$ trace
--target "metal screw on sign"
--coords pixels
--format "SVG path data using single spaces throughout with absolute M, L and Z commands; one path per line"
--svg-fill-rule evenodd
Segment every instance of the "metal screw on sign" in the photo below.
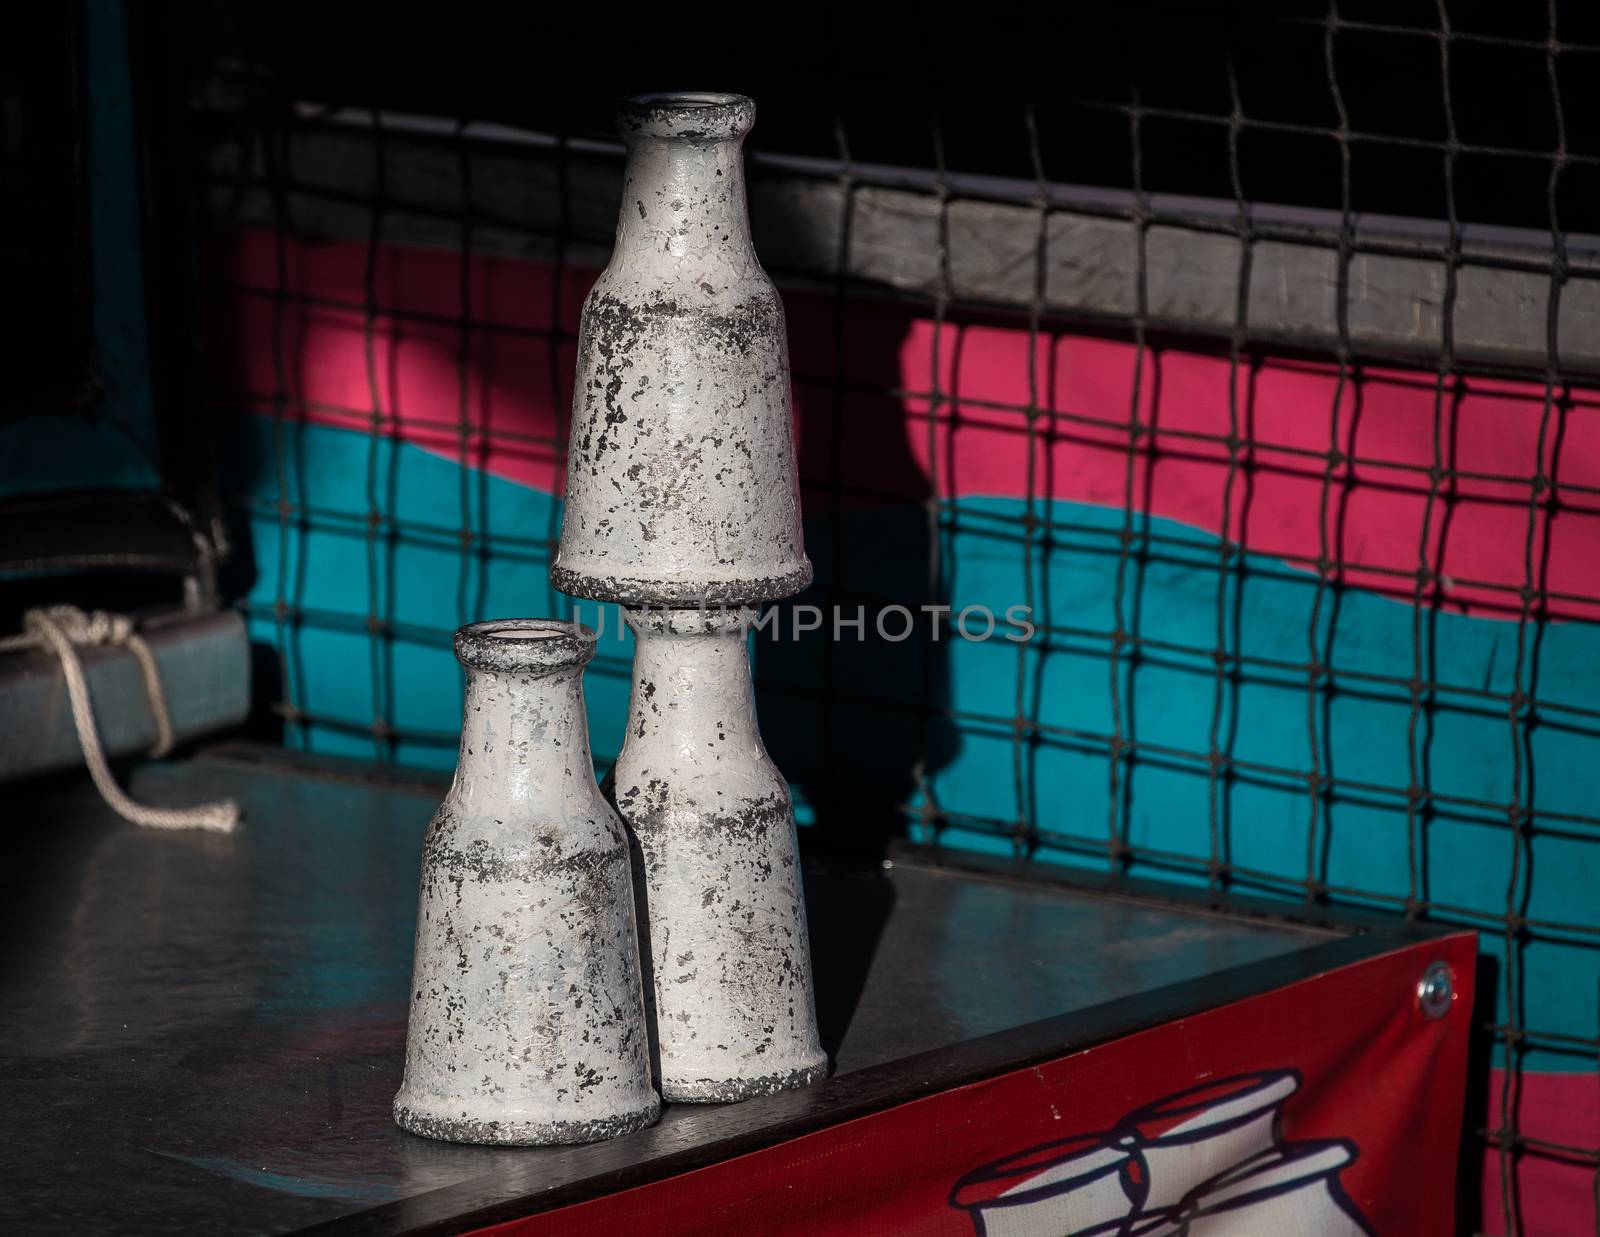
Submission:
M 1427 1017 L 1435 1019 L 1440 1018 L 1449 1012 L 1456 998 L 1452 972 L 1449 966 L 1441 961 L 1429 966 L 1416 986 L 1418 1006 Z

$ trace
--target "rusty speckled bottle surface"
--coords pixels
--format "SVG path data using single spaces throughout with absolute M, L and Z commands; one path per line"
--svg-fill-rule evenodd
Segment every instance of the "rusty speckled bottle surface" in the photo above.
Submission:
M 582 315 L 561 537 L 551 577 L 557 589 L 576 596 L 633 605 L 692 606 L 703 600 L 736 604 L 791 595 L 807 586 L 812 574 L 801 531 L 785 321 L 778 293 L 756 259 L 748 221 L 741 146 L 754 121 L 754 103 L 744 96 L 705 93 L 643 96 L 623 101 L 618 122 L 628 148 L 622 204 L 613 257 L 588 296 Z
M 604 789 L 635 838 L 635 877 L 643 910 L 646 969 L 650 974 L 662 1096 L 667 1100 L 697 1102 L 735 1100 L 817 1081 L 828 1071 L 816 1026 L 809 945 L 791 800 L 785 780 L 767 755 L 757 727 L 746 638 L 755 610 L 627 612 L 637 641 L 626 741 Z
M 642 1128 L 659 1115 L 651 1068 L 626 834 L 595 783 L 582 690 L 582 673 L 594 650 L 593 632 L 559 620 L 512 620 L 470 625 L 456 632 L 455 652 L 468 673 L 459 764 L 450 790 L 430 824 L 424 843 L 404 1081 L 394 1103 L 395 1120 L 410 1132 L 450 1141 L 523 1145 L 593 1141 Z

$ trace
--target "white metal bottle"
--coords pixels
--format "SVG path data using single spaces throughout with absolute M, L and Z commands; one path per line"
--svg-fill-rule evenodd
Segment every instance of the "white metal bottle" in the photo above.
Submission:
M 613 256 L 587 297 L 581 323 L 562 530 L 551 577 L 556 588 L 575 596 L 630 605 L 744 604 L 796 594 L 812 579 L 801 531 L 784 311 L 776 290 L 756 259 L 748 221 L 741 146 L 754 121 L 754 103 L 741 95 L 697 93 L 641 96 L 624 101 L 617 117 L 627 149 L 623 198 Z
M 424 846 L 404 1081 L 393 1103 L 396 1122 L 413 1133 L 457 1142 L 515 1144 L 587 1142 L 628 1132 L 654 1122 L 659 1111 L 651 1070 L 626 836 L 594 780 L 580 677 L 595 648 L 590 630 L 559 620 L 513 620 L 469 625 L 455 633 L 455 653 L 468 672 L 460 757 L 453 784 L 429 826 Z
M 756 616 L 751 609 L 628 611 L 625 616 L 637 639 L 626 741 L 604 788 L 635 838 L 636 889 L 647 925 L 643 946 L 653 994 L 661 1095 L 672 1101 L 728 1101 L 781 1090 L 823 1078 L 828 1065 L 816 1029 L 809 946 L 790 795 L 786 782 L 768 757 L 757 728 L 746 637 Z

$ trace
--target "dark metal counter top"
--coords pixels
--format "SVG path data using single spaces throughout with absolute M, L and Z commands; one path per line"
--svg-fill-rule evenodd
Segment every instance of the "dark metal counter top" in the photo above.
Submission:
M 0 1134 L 0 1230 L 12 1232 L 277 1232 L 347 1218 L 346 1231 L 400 1232 L 493 1218 L 495 1206 L 548 1190 L 552 1199 L 629 1184 L 644 1164 L 657 1175 L 1015 1065 L 1225 999 L 1246 969 L 1261 989 L 1337 963 L 1354 938 L 1294 925 L 974 875 L 907 860 L 871 865 L 807 856 L 805 872 L 824 1043 L 837 1063 L 836 1077 L 809 1090 L 733 1106 L 670 1107 L 659 1127 L 596 1147 L 534 1150 L 470 1148 L 430 1142 L 395 1129 L 388 1110 L 400 1076 L 421 834 L 440 791 L 264 765 L 219 754 L 141 769 L 133 791 L 151 802 L 188 803 L 225 794 L 241 800 L 248 822 L 234 835 L 145 831 L 115 820 L 86 783 L 58 781 L 8 789 L 10 824 L 3 836 L 4 969 L 0 971 L 0 1052 L 10 1109 Z

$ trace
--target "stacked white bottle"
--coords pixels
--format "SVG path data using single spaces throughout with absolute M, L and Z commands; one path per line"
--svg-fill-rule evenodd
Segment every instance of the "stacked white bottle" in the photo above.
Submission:
M 785 326 L 781 301 L 755 256 L 748 222 L 741 146 L 754 121 L 753 101 L 735 94 L 672 94 L 627 99 L 618 116 L 628 152 L 616 250 L 586 301 L 580 335 L 562 535 L 551 579 L 573 596 L 623 604 L 637 641 L 629 730 L 609 790 L 631 834 L 663 1097 L 676 1100 L 731 1100 L 810 1082 L 827 1072 L 816 1025 L 793 817 L 786 786 L 761 745 L 754 714 L 746 636 L 754 604 L 799 592 L 812 578 L 801 531 Z

